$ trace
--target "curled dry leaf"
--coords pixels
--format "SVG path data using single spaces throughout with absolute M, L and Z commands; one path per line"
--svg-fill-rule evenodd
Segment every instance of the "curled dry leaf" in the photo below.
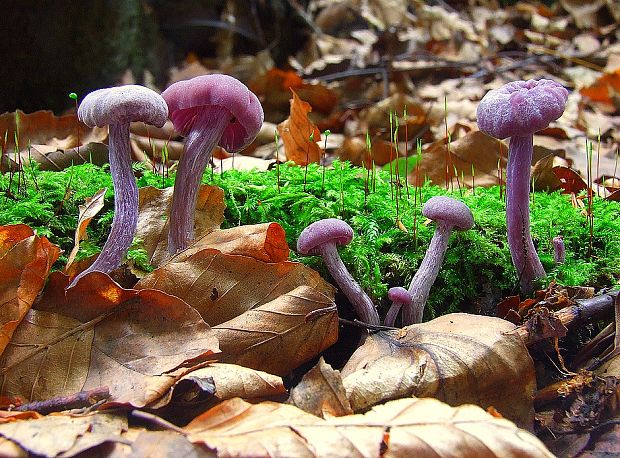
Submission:
M 79 206 L 79 211 L 78 224 L 75 232 L 74 241 L 74 246 L 68 257 L 67 263 L 65 267 L 65 271 L 69 268 L 74 261 L 80 246 L 80 241 L 86 238 L 86 230 L 92 218 L 98 214 L 103 207 L 105 202 L 104 199 L 107 188 L 103 188 L 97 192 L 94 196 L 86 199 L 84 204 Z
M 127 429 L 127 421 L 125 417 L 111 414 L 99 414 L 84 416 L 52 415 L 37 419 L 22 420 L 4 424 L 0 424 L 0 435 L 27 452 L 43 456 L 56 456 L 62 454 L 63 457 L 70 457 L 86 451 L 108 441 L 117 439 L 123 430 Z M 0 451 L 2 453 L 9 444 L 2 444 Z
M 150 288 L 159 290 L 178 297 L 194 307 L 211 326 L 218 325 L 234 318 L 251 309 L 274 300 L 299 286 L 306 285 L 319 291 L 327 298 L 333 298 L 334 288 L 319 276 L 316 272 L 300 263 L 289 262 L 267 263 L 250 257 L 225 254 L 217 250 L 205 248 L 194 250 L 190 248 L 188 251 L 180 253 L 169 262 L 142 279 L 136 286 L 137 289 Z
M 15 330 L 33 304 L 37 296 L 43 288 L 45 280 L 53 264 L 59 256 L 59 248 L 52 244 L 44 237 L 37 237 L 29 227 L 25 225 L 0 226 L 0 276 L 1 280 L 0 287 L 0 355 L 11 339 Z
M 168 257 L 167 247 L 168 227 L 167 214 L 168 216 L 174 188 L 159 189 L 149 186 L 139 189 L 139 217 L 135 236 L 141 240 L 149 258 L 151 264 L 156 267 L 162 264 Z M 201 185 L 197 199 L 195 221 L 195 237 L 199 238 L 219 228 L 224 219 L 224 195 L 222 190 L 216 186 Z
M 290 292 L 280 295 L 270 302 L 248 311 L 226 322 L 212 327 L 219 340 L 222 353 L 219 360 L 261 370 L 278 375 L 285 375 L 301 364 L 311 359 L 336 342 L 338 337 L 338 318 L 336 306 L 331 298 L 333 293 L 328 296 L 319 289 L 306 286 L 299 286 Z
M 38 162 L 40 170 L 57 171 L 61 171 L 71 166 L 87 163 L 92 163 L 96 165 L 102 165 L 108 162 L 108 146 L 102 143 L 92 142 L 75 148 L 61 149 L 55 146 L 34 144 L 26 149 L 16 153 L 12 152 L 2 155 L 2 161 L 1 170 L 5 170 L 17 171 L 26 167 L 30 167 L 30 162 Z
M 520 337 L 505 334 L 516 326 L 497 318 L 458 313 L 446 315 L 425 323 L 410 326 L 399 330 L 382 332 L 368 337 L 363 345 L 355 352 L 342 370 L 343 382 L 354 411 L 359 412 L 384 401 L 406 396 L 435 397 L 451 405 L 474 403 L 486 408 L 492 406 L 505 416 L 523 427 L 530 428 L 533 421 L 533 396 L 536 385 L 533 362 Z
M 295 406 L 306 412 L 325 419 L 340 416 L 353 414 L 339 371 L 335 370 L 321 358 L 318 363 L 309 371 L 304 376 L 300 383 L 292 388 L 287 403 Z
M 214 458 L 217 456 L 216 452 L 208 449 L 197 444 L 193 444 L 184 436 L 178 432 L 170 431 L 142 431 L 137 436 L 130 446 L 126 444 L 119 446 L 119 454 L 109 455 L 107 456 L 158 457 L 156 456 L 165 457 L 204 458 L 210 457 Z M 124 448 L 130 448 L 123 454 Z
M 364 415 L 351 415 L 324 420 L 304 412 L 294 406 L 269 402 L 250 404 L 240 399 L 225 401 L 190 422 L 184 429 L 192 442 L 201 443 L 218 450 L 218 456 L 287 456 L 350 457 L 452 456 L 458 451 L 458 456 L 495 457 L 513 456 L 546 457 L 553 456 L 536 437 L 505 419 L 495 418 L 476 406 L 466 405 L 454 408 L 434 399 L 418 399 L 411 398 L 392 401 L 374 408 Z
M 153 290 L 130 290 L 121 288 L 105 274 L 94 272 L 84 277 L 72 288 L 66 291 L 70 278 L 60 273 L 52 274 L 42 296 L 17 329 L 0 361 L 2 384 L 2 395 L 9 397 L 19 396 L 28 400 L 40 400 L 104 386 L 109 386 L 112 402 L 143 406 L 160 398 L 186 370 L 173 371 L 193 359 L 206 357 L 218 351 L 217 339 L 195 310 L 178 298 Z
M 289 118 L 278 125 L 277 130 L 283 142 L 287 159 L 293 161 L 299 165 L 305 165 L 309 163 L 319 163 L 323 152 L 316 142 L 320 140 L 321 134 L 317 126 L 308 119 L 308 114 L 312 109 L 310 105 L 299 98 L 295 91 L 291 90 L 293 97 L 291 101 L 290 114 Z

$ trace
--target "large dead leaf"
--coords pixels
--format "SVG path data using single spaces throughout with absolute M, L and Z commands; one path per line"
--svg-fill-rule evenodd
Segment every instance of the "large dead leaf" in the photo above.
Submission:
M 70 278 L 58 272 L 52 275 L 40 299 L 17 329 L 0 361 L 3 395 L 31 400 L 40 400 L 104 386 L 110 387 L 111 401 L 141 406 L 160 398 L 185 371 L 171 372 L 189 360 L 209 355 L 218 351 L 218 345 L 213 333 L 194 309 L 178 298 L 153 290 L 129 290 L 121 288 L 105 274 L 94 272 L 85 276 L 72 288 L 65 292 Z
M 308 118 L 308 114 L 312 109 L 308 103 L 300 99 L 295 91 L 291 90 L 293 97 L 291 101 L 290 114 L 289 118 L 284 121 L 277 126 L 277 130 L 283 142 L 287 159 L 293 161 L 299 165 L 305 165 L 309 163 L 319 163 L 323 152 L 317 143 L 321 138 L 320 130 Z
M 30 162 L 38 162 L 40 170 L 60 171 L 72 166 L 87 163 L 92 163 L 96 165 L 102 165 L 108 162 L 108 146 L 102 143 L 91 142 L 82 146 L 73 148 L 61 149 L 55 146 L 45 145 L 31 145 L 24 150 L 17 152 L 10 152 L 3 155 L 0 170 L 6 171 L 10 170 L 15 172 L 29 166 Z
M 142 240 L 151 264 L 157 267 L 163 263 L 168 257 L 167 247 L 168 227 L 168 216 L 174 188 L 158 189 L 150 186 L 139 189 L 139 216 L 136 237 Z M 222 189 L 214 186 L 201 185 L 198 193 L 195 218 L 195 237 L 200 238 L 212 231 L 219 228 L 224 219 L 224 197 Z
M 190 248 L 174 257 L 167 263 L 139 281 L 136 289 L 149 288 L 156 289 L 178 297 L 194 307 L 211 326 L 218 325 L 234 318 L 251 309 L 274 300 L 299 286 L 308 285 L 327 297 L 333 298 L 334 289 L 313 270 L 299 263 L 287 262 L 267 263 L 251 257 L 225 254 L 215 249 L 204 248 L 194 250 Z
M 529 429 L 533 420 L 533 395 L 536 385 L 533 363 L 525 346 L 517 336 L 505 335 L 516 326 L 498 318 L 458 313 L 446 315 L 425 323 L 413 325 L 399 330 L 382 332 L 368 337 L 363 345 L 355 352 L 342 370 L 343 382 L 353 409 L 358 412 L 385 401 L 406 396 L 435 397 L 451 405 L 474 403 L 486 408 L 492 406 L 506 417 Z
M 51 415 L 37 419 L 17 421 L 0 425 L 0 435 L 19 447 L 28 452 L 44 456 L 56 456 L 62 453 L 62 456 L 70 457 L 95 447 L 107 441 L 117 438 L 123 430 L 128 428 L 126 417 L 100 413 L 93 415 L 83 416 Z M 4 457 L 5 446 L 11 446 L 7 444 L 2 444 L 0 452 Z
M 352 457 L 456 456 L 499 457 L 511 456 L 548 457 L 553 456 L 536 437 L 505 419 L 495 418 L 476 406 L 466 405 L 454 408 L 434 399 L 400 399 L 375 407 L 365 415 L 352 415 L 324 420 L 304 412 L 293 406 L 271 402 L 250 404 L 240 399 L 232 399 L 213 408 L 195 419 L 184 428 L 192 442 L 201 443 L 218 450 L 218 456 L 307 456 Z
M 104 198 L 108 188 L 103 188 L 97 192 L 94 196 L 86 199 L 84 204 L 79 206 L 79 210 L 78 225 L 75 232 L 74 241 L 74 246 L 68 257 L 65 270 L 69 268 L 75 259 L 80 247 L 80 241 L 86 238 L 86 230 L 92 219 L 100 212 L 104 205 L 105 201 Z
M 592 85 L 581 89 L 580 94 L 596 102 L 600 102 L 609 105 L 614 105 L 614 100 L 617 100 L 620 93 L 620 68 L 611 73 L 607 73 L 602 76 Z
M 336 307 L 331 298 L 331 291 L 329 296 L 317 289 L 306 286 L 301 286 L 285 294 L 280 295 L 270 302 L 250 310 L 231 320 L 213 327 L 215 333 L 219 340 L 222 353 L 219 360 L 261 370 L 278 375 L 285 375 L 301 364 L 311 359 L 336 342 L 338 337 L 338 317 Z
M 59 248 L 52 244 L 44 237 L 38 238 L 31 229 L 24 225 L 1 226 L 0 229 L 0 292 L 0 355 L 11 339 L 15 330 L 32 305 L 37 296 L 43 288 L 45 280 L 53 264 L 59 256 Z
M 445 140 L 439 140 L 428 147 L 422 154 L 422 159 L 419 166 L 419 175 L 414 171 L 409 176 L 410 182 L 421 186 L 426 178 L 430 179 L 435 185 L 443 185 L 446 181 L 446 175 L 453 180 L 453 186 L 457 188 L 457 181 L 454 171 L 455 166 L 458 174 L 458 181 L 463 176 L 465 181 L 459 184 L 464 187 L 472 187 L 472 164 L 474 167 L 475 185 L 486 186 L 496 185 L 499 183 L 498 164 L 501 160 L 500 166 L 504 171 L 507 163 L 508 148 L 501 142 L 479 131 L 474 131 L 450 143 L 449 152 Z M 419 184 L 415 177 L 419 176 Z M 448 167 L 448 172 L 446 172 L 446 163 Z M 504 180 L 500 180 L 503 185 Z

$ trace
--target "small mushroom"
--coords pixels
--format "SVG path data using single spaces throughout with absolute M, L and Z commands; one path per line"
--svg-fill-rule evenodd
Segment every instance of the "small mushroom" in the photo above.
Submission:
M 186 248 L 194 236 L 194 219 L 198 189 L 205 169 L 211 157 L 213 148 L 218 145 L 231 152 L 241 150 L 251 143 L 258 133 L 263 122 L 264 115 L 259 99 L 243 83 L 228 75 L 214 74 L 200 76 L 184 81 L 177 82 L 168 87 L 162 94 L 168 105 L 170 116 L 176 130 L 187 138 L 184 153 L 179 162 L 169 220 L 168 252 L 172 255 Z
M 346 245 L 353 239 L 353 230 L 346 222 L 333 218 L 316 221 L 306 227 L 300 235 L 297 244 L 297 250 L 304 255 L 318 255 L 322 257 L 328 270 L 337 284 L 352 304 L 360 320 L 366 324 L 379 325 L 379 317 L 375 307 L 371 300 L 349 273 L 338 254 L 337 245 Z
M 473 227 L 474 223 L 473 216 L 468 206 L 453 198 L 442 196 L 435 196 L 427 201 L 421 211 L 424 216 L 436 222 L 436 229 L 422 262 L 411 282 L 408 290 L 412 297 L 411 303 L 403 308 L 403 326 L 421 322 L 426 301 L 432 286 L 439 272 L 447 248 L 450 235 L 453 229 L 460 230 L 467 230 Z
M 388 299 L 392 301 L 392 304 L 387 313 L 384 322 L 385 326 L 394 326 L 395 321 L 398 314 L 403 306 L 406 307 L 410 304 L 413 298 L 411 294 L 408 290 L 402 287 L 393 287 L 388 290 Z
M 92 271 L 108 273 L 119 266 L 131 244 L 136 230 L 138 214 L 138 190 L 132 167 L 130 136 L 130 122 L 140 121 L 160 127 L 166 122 L 168 114 L 167 105 L 163 98 L 151 89 L 135 84 L 96 90 L 88 94 L 81 103 L 78 109 L 78 119 L 90 127 L 103 127 L 109 124 L 109 160 L 115 193 L 114 204 L 114 214 L 110 232 L 101 252 L 93 264 L 74 279 L 70 286 L 76 284 L 79 278 Z
M 509 83 L 498 89 L 489 91 L 483 98 L 477 108 L 478 125 L 481 131 L 499 139 L 510 137 L 506 181 L 506 211 L 507 237 L 513 263 L 518 274 L 522 292 L 530 292 L 533 288 L 533 281 L 546 275 L 535 248 L 530 233 L 529 195 L 530 189 L 530 172 L 533 150 L 533 134 L 547 127 L 549 123 L 559 118 L 564 111 L 569 92 L 561 85 L 551 80 L 542 80 L 517 81 Z
M 553 238 L 554 256 L 554 260 L 556 264 L 564 264 L 566 255 L 564 241 L 562 236 L 559 235 Z

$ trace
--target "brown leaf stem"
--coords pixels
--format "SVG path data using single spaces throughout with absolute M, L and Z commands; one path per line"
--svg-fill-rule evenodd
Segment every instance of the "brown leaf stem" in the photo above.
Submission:
M 34 401 L 20 406 L 15 409 L 17 411 L 34 411 L 45 415 L 52 412 L 56 412 L 73 409 L 89 407 L 97 403 L 110 397 L 110 392 L 108 386 L 104 386 L 89 390 L 83 391 L 67 396 L 61 396 L 52 398 L 42 401 Z

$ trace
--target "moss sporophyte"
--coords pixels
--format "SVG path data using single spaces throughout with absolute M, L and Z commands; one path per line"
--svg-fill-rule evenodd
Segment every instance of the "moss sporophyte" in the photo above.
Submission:
M 376 170 L 375 183 L 367 196 L 365 188 L 367 170 L 336 161 L 331 168 L 325 168 L 325 182 L 323 186 L 323 166 L 309 164 L 304 193 L 305 168 L 283 163 L 280 173 L 281 189 L 278 193 L 275 168 L 266 172 L 231 170 L 221 175 L 208 172 L 203 175 L 202 182 L 221 187 L 225 193 L 226 204 L 224 228 L 272 221 L 284 226 L 290 247 L 295 247 L 301 231 L 313 222 L 327 218 L 342 218 L 353 228 L 354 236 L 350 244 L 338 249 L 343 263 L 384 314 L 389 304 L 387 293 L 390 287 L 409 285 L 421 263 L 436 228 L 421 214 L 422 204 L 434 196 L 445 195 L 457 198 L 471 209 L 475 223 L 473 229 L 452 234 L 442 265 L 425 306 L 425 319 L 456 310 L 471 311 L 483 306 L 484 299 L 500 297 L 518 292 L 519 283 L 506 240 L 505 205 L 496 187 L 484 188 L 477 186 L 475 194 L 468 190 L 450 192 L 428 183 L 416 190 L 410 199 L 402 198 L 399 203 L 400 219 L 407 232 L 395 226 L 396 204 L 390 197 L 390 171 Z M 593 256 L 588 253 L 589 229 L 587 219 L 578 208 L 573 208 L 568 194 L 538 192 L 531 207 L 531 235 L 547 274 L 540 284 L 555 278 L 562 284 L 604 286 L 620 284 L 620 203 L 594 198 Z M 17 193 L 17 183 L 6 173 L 0 177 L 0 224 L 25 223 L 60 246 L 68 254 L 71 250 L 79 211 L 78 206 L 100 189 L 107 187 L 104 208 L 88 226 L 88 240 L 81 245 L 78 259 L 95 254 L 106 240 L 113 217 L 113 188 L 108 167 L 85 164 L 71 167 L 61 172 L 36 171 L 38 190 L 27 175 L 24 193 Z M 138 164 L 135 168 L 138 186 L 168 187 L 174 185 L 174 175 L 163 177 Z M 292 250 L 291 258 L 313 267 L 329 280 L 333 281 L 320 257 L 299 255 Z M 563 263 L 555 264 L 553 239 L 559 235 L 563 237 L 566 255 Z M 140 260 L 139 244 L 134 243 L 127 257 Z M 67 258 L 62 256 L 55 267 L 61 270 Z

